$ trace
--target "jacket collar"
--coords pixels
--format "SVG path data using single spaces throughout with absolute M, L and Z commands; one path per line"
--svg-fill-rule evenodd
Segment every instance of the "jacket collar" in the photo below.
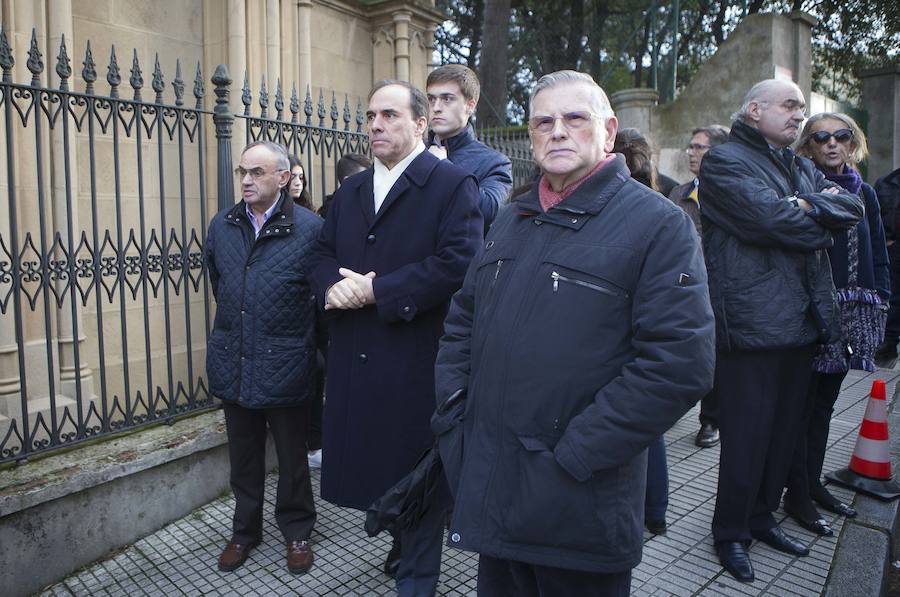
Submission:
M 294 225 L 294 203 L 288 196 L 286 191 L 282 190 L 274 211 L 269 219 L 265 223 L 258 239 L 262 239 L 264 235 L 268 237 L 273 236 L 279 236 L 286 233 Z M 247 219 L 247 207 L 243 198 L 229 210 L 225 217 L 226 222 L 236 225 L 243 225 L 252 232 L 252 225 Z
M 564 200 L 544 213 L 540 204 L 537 183 L 531 190 L 515 199 L 513 203 L 520 215 L 533 217 L 545 221 L 550 221 L 571 228 L 580 228 L 588 218 L 571 217 L 582 215 L 596 215 L 606 206 L 611 199 L 631 177 L 622 154 L 617 154 L 614 159 L 581 184 L 579 188 Z
M 777 156 L 783 151 L 772 147 L 761 133 L 755 128 L 740 120 L 737 120 L 733 123 L 729 137 L 732 140 L 738 142 L 763 152 L 770 152 Z M 783 149 L 786 155 L 793 155 L 792 149 L 788 146 Z
M 392 204 L 412 186 L 420 188 L 425 187 L 433 171 L 437 167 L 441 160 L 429 152 L 425 150 L 412 161 L 388 193 L 377 215 L 374 212 L 374 168 L 372 167 L 361 173 L 345 180 L 343 184 L 353 189 L 357 197 L 357 201 L 369 227 L 379 220 L 390 208 Z
M 458 134 L 443 141 L 443 145 L 447 148 L 449 155 L 461 148 L 476 140 L 474 129 L 470 123 Z M 432 131 L 429 135 L 429 145 L 435 144 L 435 135 Z

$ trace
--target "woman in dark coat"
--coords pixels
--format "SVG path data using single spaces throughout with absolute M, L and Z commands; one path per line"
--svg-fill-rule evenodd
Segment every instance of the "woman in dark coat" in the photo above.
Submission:
M 821 474 L 832 412 L 843 381 L 849 369 L 875 371 L 874 352 L 883 338 L 887 307 L 891 292 L 889 265 L 878 200 L 872 187 L 864 183 L 856 167 L 867 155 L 866 139 L 861 129 L 851 117 L 840 113 L 819 113 L 807 121 L 798 143 L 798 153 L 810 157 L 827 179 L 858 195 L 864 200 L 866 216 L 854 228 L 834 235 L 834 245 L 829 251 L 833 278 L 838 294 L 841 335 L 839 341 L 818 347 L 808 398 L 806 431 L 798 439 L 784 501 L 785 511 L 806 528 L 821 535 L 830 535 L 834 532 L 816 510 L 813 501 L 830 512 L 853 518 L 857 512 L 833 496 L 821 483 Z
M 647 486 L 645 500 L 645 526 L 652 534 L 665 534 L 667 529 L 666 514 L 668 503 L 668 474 L 664 436 L 661 435 L 648 446 Z M 613 152 L 623 154 L 632 178 L 658 192 L 657 173 L 651 161 L 651 148 L 647 139 L 636 128 L 625 128 L 618 131 L 613 148 Z

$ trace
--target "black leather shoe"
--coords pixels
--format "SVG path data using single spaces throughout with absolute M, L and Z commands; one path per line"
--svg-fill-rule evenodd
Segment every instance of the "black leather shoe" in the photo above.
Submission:
M 383 569 L 386 575 L 392 578 L 395 577 L 399 567 L 401 546 L 398 539 L 394 538 L 391 548 L 386 558 Z
M 812 532 L 821 536 L 832 536 L 834 532 L 825 519 L 818 515 L 811 503 L 804 509 L 797 508 L 793 506 L 785 499 L 784 509 L 786 513 L 802 527 Z
M 809 548 L 804 544 L 795 538 L 788 536 L 784 532 L 778 525 L 762 532 L 750 531 L 753 538 L 765 543 L 775 549 L 792 555 L 801 556 L 807 556 L 809 553 Z
M 645 526 L 649 532 L 655 535 L 665 535 L 667 530 L 667 524 L 665 519 L 660 520 L 656 520 L 645 518 Z
M 848 505 L 836 500 L 832 502 L 824 500 L 819 502 L 817 499 L 817 503 L 823 508 L 833 513 L 849 518 L 854 518 L 858 515 L 855 509 Z
M 720 440 L 719 431 L 715 426 L 709 423 L 703 423 L 695 439 L 695 445 L 702 448 L 707 448 L 712 447 L 719 443 Z
M 717 542 L 715 545 L 716 552 L 722 565 L 733 577 L 739 581 L 747 583 L 754 581 L 755 577 L 753 568 L 744 542 Z

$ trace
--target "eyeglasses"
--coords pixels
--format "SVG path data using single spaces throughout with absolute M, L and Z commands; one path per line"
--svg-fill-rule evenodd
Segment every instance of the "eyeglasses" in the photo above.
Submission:
M 695 153 L 704 152 L 711 148 L 711 145 L 697 144 L 690 144 L 685 148 L 685 152 L 690 153 Z
M 561 120 L 564 127 L 570 131 L 583 129 L 587 127 L 593 118 L 598 117 L 597 115 L 586 111 L 579 111 L 575 112 L 571 112 L 557 116 L 536 116 L 529 119 L 529 128 L 533 131 L 543 134 L 548 134 L 554 130 L 556 121 Z
M 854 138 L 853 130 L 844 128 L 833 132 L 825 131 L 818 131 L 809 137 L 817 144 L 822 145 L 828 142 L 832 137 L 839 143 L 844 143 Z
M 248 173 L 252 179 L 257 179 L 269 173 L 262 168 L 258 167 L 247 170 L 239 166 L 234 169 L 234 173 L 242 180 Z M 277 169 L 271 172 L 275 173 L 286 171 L 282 169 Z

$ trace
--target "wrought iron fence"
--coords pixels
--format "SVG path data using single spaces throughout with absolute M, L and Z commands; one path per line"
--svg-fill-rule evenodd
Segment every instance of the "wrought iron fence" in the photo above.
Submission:
M 41 83 L 47 75 L 34 31 L 26 57 L 30 83 L 13 82 L 14 56 L 5 32 L 0 29 L 0 129 L 5 140 L 0 153 L 0 229 L 0 463 L 155 422 L 170 421 L 183 414 L 215 406 L 205 381 L 205 347 L 211 324 L 211 297 L 203 255 L 207 223 L 215 208 L 233 205 L 235 180 L 232 171 L 231 139 L 235 122 L 244 124 L 248 140 L 264 138 L 281 142 L 319 172 L 315 195 L 321 197 L 334 188 L 333 163 L 345 152 L 369 152 L 358 101 L 352 132 L 348 98 L 344 98 L 343 128 L 339 127 L 336 99 L 332 96 L 329 127 L 322 94 L 316 107 L 317 125 L 312 124 L 313 104 L 307 90 L 302 123 L 296 90 L 289 102 L 290 121 L 285 121 L 280 85 L 276 89 L 274 118 L 269 116 L 266 89 L 259 89 L 260 115 L 252 116 L 250 86 L 245 83 L 242 95 L 244 114 L 235 116 L 228 106 L 231 78 L 221 64 L 212 78 L 217 105 L 206 110 L 204 79 L 198 63 L 189 100 L 179 61 L 168 85 L 157 57 L 151 79 L 152 99 L 144 99 L 144 75 L 135 50 L 126 85 L 113 47 L 106 68 L 106 93 L 99 91 L 97 67 L 88 41 L 82 64 L 83 91 L 73 90 L 72 64 L 63 38 L 55 63 L 56 87 Z M 207 148 L 215 129 L 216 165 L 210 166 Z M 210 201 L 207 179 L 215 181 L 217 201 Z
M 487 145 L 509 157 L 512 163 L 513 189 L 532 181 L 536 173 L 536 168 L 531 151 L 527 130 L 523 127 L 516 128 L 487 128 L 477 131 L 478 138 Z

